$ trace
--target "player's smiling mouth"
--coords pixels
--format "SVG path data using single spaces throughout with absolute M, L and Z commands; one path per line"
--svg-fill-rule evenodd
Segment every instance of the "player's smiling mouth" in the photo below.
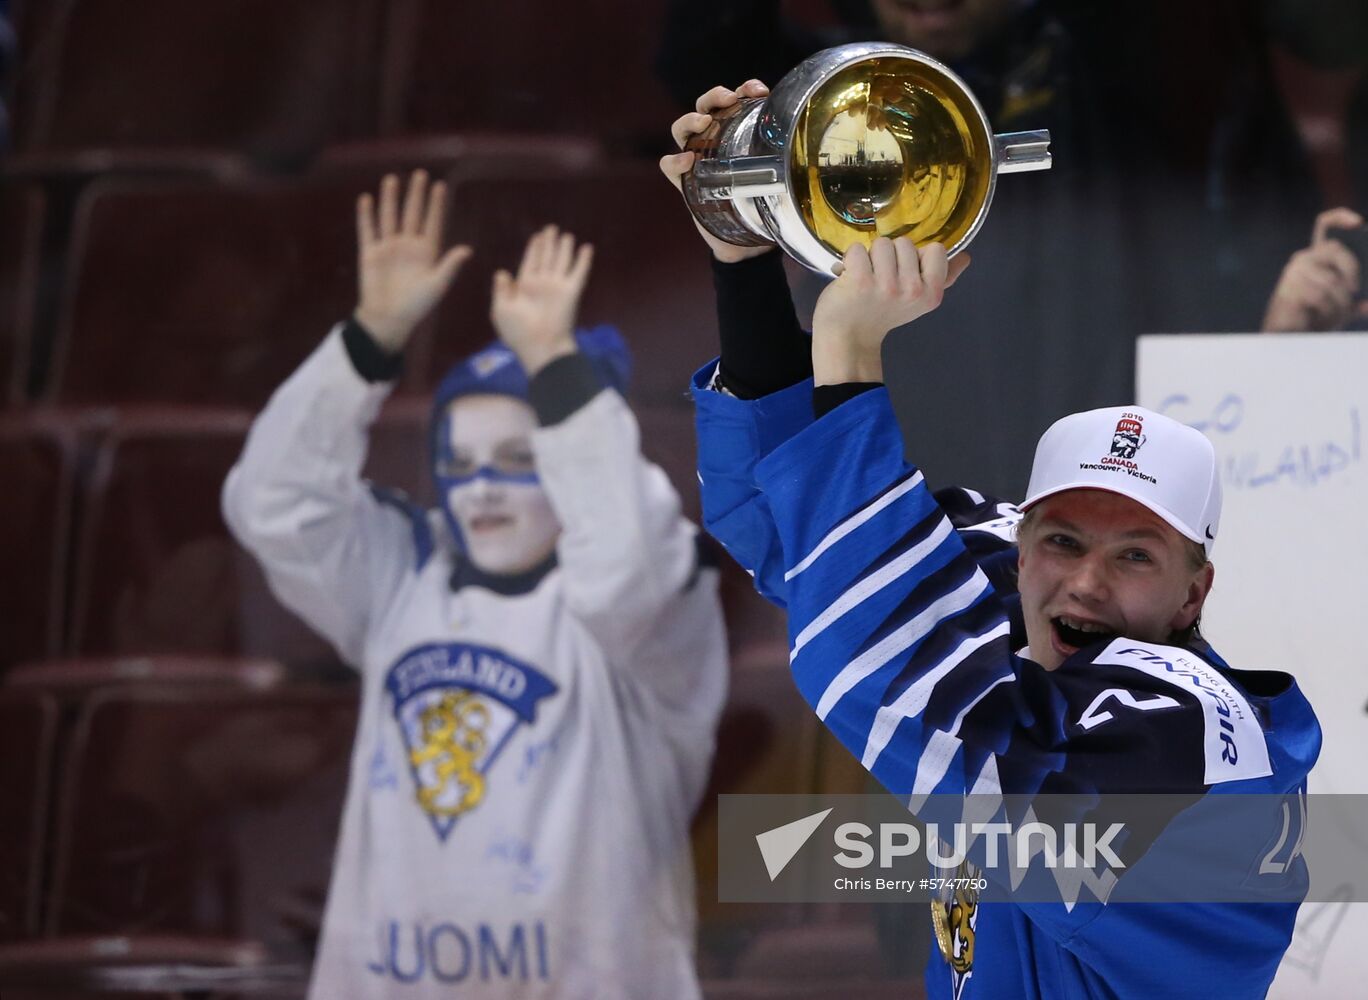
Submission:
M 1109 641 L 1117 637 L 1118 633 L 1114 630 L 1103 624 L 1067 616 L 1058 616 L 1050 619 L 1057 641 L 1063 645 L 1076 650 L 1092 644 Z

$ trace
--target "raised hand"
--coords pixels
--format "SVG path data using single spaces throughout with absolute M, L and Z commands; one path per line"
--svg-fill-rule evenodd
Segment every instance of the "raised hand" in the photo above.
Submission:
M 516 278 L 502 269 L 494 275 L 491 309 L 491 319 L 501 340 L 516 354 L 530 377 L 555 358 L 572 353 L 577 349 L 573 334 L 579 302 L 591 268 L 593 249 L 588 243 L 577 247 L 574 236 L 548 225 L 529 238 Z
M 381 183 L 378 217 L 373 196 L 364 193 L 356 202 L 360 299 L 354 316 L 385 351 L 401 353 L 415 329 L 440 299 L 471 252 L 469 246 L 457 246 L 443 253 L 442 248 L 447 187 L 442 181 L 429 186 L 427 172 L 419 170 L 412 173 L 400 212 L 400 179 L 391 173 Z
M 883 381 L 881 351 L 883 340 L 892 329 L 910 322 L 938 307 L 944 294 L 970 263 L 967 253 L 949 261 L 945 246 L 935 242 L 918 249 L 907 236 L 892 240 L 880 236 L 867 251 L 861 243 L 851 246 L 843 258 L 840 275 L 818 296 L 813 319 L 813 365 L 816 385 Z
M 1364 219 L 1352 210 L 1340 207 L 1327 210 L 1316 216 L 1311 244 L 1293 254 L 1281 274 L 1268 305 L 1262 327 L 1263 332 L 1310 332 L 1335 330 L 1345 325 L 1356 313 L 1363 314 L 1363 306 L 1355 304 L 1363 279 L 1357 257 L 1342 243 L 1326 234 L 1331 227 L 1354 228 L 1364 225 Z
M 675 143 L 681 150 L 691 137 L 707 130 L 713 122 L 712 112 L 733 106 L 741 99 L 766 97 L 769 92 L 767 86 L 758 80 L 750 80 L 734 91 L 721 86 L 715 87 L 699 97 L 696 106 L 696 111 L 683 115 L 671 125 L 671 134 Z M 772 251 L 774 246 L 748 247 L 735 246 L 715 237 L 695 221 L 696 228 L 717 259 L 724 262 L 737 262 Z M 694 167 L 695 155 L 691 150 L 663 156 L 659 162 L 661 170 L 674 186 L 682 192 L 682 177 Z

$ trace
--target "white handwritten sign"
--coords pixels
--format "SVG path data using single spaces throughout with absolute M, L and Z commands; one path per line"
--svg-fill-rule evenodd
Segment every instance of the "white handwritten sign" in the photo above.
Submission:
M 1215 446 L 1221 465 L 1225 507 L 1214 552 L 1215 586 L 1203 616 L 1203 632 L 1234 667 L 1292 672 L 1315 708 L 1325 734 L 1321 756 L 1310 778 L 1311 792 L 1368 793 L 1368 509 L 1368 479 L 1364 435 L 1368 412 L 1368 334 L 1278 335 L 1153 336 L 1140 338 L 1137 355 L 1137 402 L 1203 430 Z M 1302 906 L 1297 932 L 1270 995 L 1273 999 L 1357 995 L 1368 975 L 1368 904 L 1322 903 Z M 1359 899 L 1368 894 L 1368 871 L 1342 873 Z M 1344 837 L 1368 840 L 1368 831 L 1345 830 Z

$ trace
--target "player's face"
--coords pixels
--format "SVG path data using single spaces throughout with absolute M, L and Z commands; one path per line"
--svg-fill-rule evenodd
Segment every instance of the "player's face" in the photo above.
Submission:
M 1022 0 L 871 0 L 877 21 L 890 41 L 910 46 L 943 60 L 953 60 L 965 57 L 1023 6 Z
M 1187 540 L 1149 510 L 1124 496 L 1100 490 L 1081 489 L 1062 492 L 1042 501 L 1019 539 L 1019 588 L 1032 659 L 1051 671 L 1081 647 L 1123 636 L 1142 641 L 1163 642 L 1195 621 L 1213 581 L 1213 567 L 1194 568 Z
M 537 476 L 530 441 L 536 422 L 533 409 L 523 401 L 505 395 L 467 395 L 454 401 L 447 410 L 446 442 L 438 458 L 438 474 L 455 479 L 448 487 L 445 498 L 461 530 L 467 554 L 477 567 L 487 573 L 506 575 L 524 572 L 537 566 L 551 554 L 561 528 Z

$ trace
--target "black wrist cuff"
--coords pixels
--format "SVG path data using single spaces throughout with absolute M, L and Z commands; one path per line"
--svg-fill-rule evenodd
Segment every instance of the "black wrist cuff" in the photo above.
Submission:
M 712 259 L 712 272 L 717 301 L 721 376 L 728 389 L 741 399 L 756 399 L 793 385 L 811 376 L 811 342 L 798 323 L 787 282 L 782 254 L 775 250 L 759 256 L 730 264 Z
M 814 417 L 819 419 L 842 404 L 868 391 L 882 387 L 882 382 L 852 382 L 839 384 L 815 386 L 813 392 L 813 407 Z
M 597 372 L 588 357 L 579 351 L 558 358 L 545 365 L 529 382 L 529 400 L 535 411 L 540 425 L 549 426 L 559 423 L 581 408 L 604 389 Z
M 370 333 L 353 317 L 349 317 L 343 325 L 342 337 L 347 353 L 356 372 L 366 381 L 372 383 L 394 381 L 403 371 L 403 353 L 393 354 L 381 347 Z

